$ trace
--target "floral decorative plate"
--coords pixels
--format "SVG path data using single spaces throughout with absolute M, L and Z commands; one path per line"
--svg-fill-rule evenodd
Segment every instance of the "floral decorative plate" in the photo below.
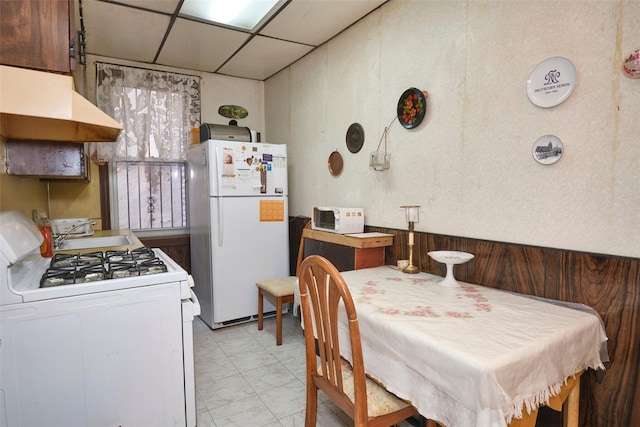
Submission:
M 425 93 L 415 88 L 410 88 L 403 93 L 398 102 L 397 109 L 397 117 L 402 126 L 408 129 L 417 127 L 423 120 L 427 109 Z
M 218 113 L 222 116 L 227 118 L 236 119 L 242 119 L 248 117 L 248 111 L 243 107 L 235 105 L 223 105 L 219 107 Z
M 630 54 L 628 58 L 626 58 L 623 64 L 623 69 L 626 75 L 631 78 L 640 78 L 640 49 L 636 49 L 632 54 Z

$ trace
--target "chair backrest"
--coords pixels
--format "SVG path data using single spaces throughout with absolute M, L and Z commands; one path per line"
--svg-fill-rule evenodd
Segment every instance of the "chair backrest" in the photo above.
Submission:
M 342 410 L 351 415 L 358 425 L 357 420 L 367 420 L 367 396 L 360 333 L 355 307 L 349 290 L 342 276 L 333 264 L 321 256 L 312 255 L 304 259 L 298 272 L 303 317 L 305 326 L 314 324 L 315 328 L 306 328 L 305 337 L 307 372 L 307 380 L 312 379 Z M 343 367 L 340 353 L 338 316 L 343 309 L 346 314 L 350 339 L 353 375 L 354 403 L 345 392 L 342 373 Z M 317 338 L 318 354 L 320 358 L 316 358 L 316 344 L 314 338 Z M 317 337 L 308 332 L 315 330 Z

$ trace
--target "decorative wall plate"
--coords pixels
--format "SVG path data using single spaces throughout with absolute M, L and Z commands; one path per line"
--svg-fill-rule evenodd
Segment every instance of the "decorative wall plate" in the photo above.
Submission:
M 576 69 L 572 62 L 564 57 L 553 57 L 545 60 L 538 64 L 531 73 L 527 81 L 526 88 L 528 97 L 531 102 L 538 107 L 547 108 L 553 107 L 561 103 L 566 100 L 575 88 L 577 77 Z
M 236 119 L 242 119 L 248 117 L 248 111 L 244 107 L 233 105 L 223 105 L 219 107 L 218 113 L 222 116 L 227 118 Z
M 546 165 L 552 164 L 558 161 L 561 157 L 564 151 L 563 143 L 559 138 L 553 135 L 546 135 L 537 139 L 534 143 L 532 149 L 532 153 L 535 160 L 540 163 Z
M 640 49 L 636 49 L 632 54 L 627 57 L 623 63 L 623 70 L 628 77 L 633 78 L 640 78 Z
M 355 153 L 359 152 L 363 145 L 364 141 L 364 130 L 362 126 L 358 123 L 353 123 L 348 129 L 346 135 L 346 144 L 348 149 L 351 153 Z
M 343 159 L 341 155 L 338 151 L 333 151 L 330 155 L 328 159 L 328 169 L 332 176 L 337 176 L 342 172 L 343 166 Z
M 408 129 L 417 127 L 423 120 L 427 109 L 426 98 L 425 94 L 421 91 L 415 88 L 410 88 L 403 93 L 398 101 L 397 110 L 397 116 L 399 121 L 402 126 Z

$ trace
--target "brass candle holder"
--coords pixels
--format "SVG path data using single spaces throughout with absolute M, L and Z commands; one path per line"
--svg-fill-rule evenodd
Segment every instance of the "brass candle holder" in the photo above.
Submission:
M 409 237 L 408 245 L 409 249 L 409 254 L 408 265 L 402 271 L 406 273 L 414 274 L 419 272 L 419 268 L 413 264 L 414 231 L 414 224 L 419 222 L 419 206 L 400 206 L 405 209 L 406 219 L 408 223 Z

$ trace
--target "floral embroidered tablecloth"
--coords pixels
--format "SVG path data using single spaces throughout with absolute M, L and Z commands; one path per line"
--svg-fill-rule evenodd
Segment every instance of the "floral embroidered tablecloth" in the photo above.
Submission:
M 422 273 L 409 275 L 388 266 L 342 272 L 356 305 L 362 338 L 365 366 L 368 374 L 380 381 L 392 392 L 411 401 L 423 415 L 449 426 L 505 426 L 513 417 L 521 418 L 523 408 L 540 406 L 551 396 L 557 394 L 567 378 L 587 368 L 604 369 L 600 355 L 601 344 L 607 340 L 600 318 L 596 315 L 499 290 L 465 283 L 459 288 L 448 288 L 437 285 L 443 277 Z M 341 334 L 341 349 L 349 360 L 346 341 L 348 336 L 344 328 Z

